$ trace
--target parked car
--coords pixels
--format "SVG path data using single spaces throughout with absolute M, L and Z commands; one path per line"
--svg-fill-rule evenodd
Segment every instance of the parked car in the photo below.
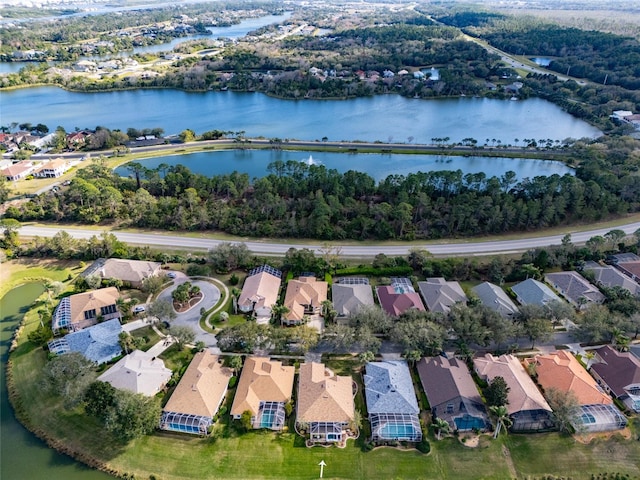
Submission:
M 169 272 L 166 274 L 168 278 L 175 279 L 177 275 L 176 274 L 175 272 Z
M 146 307 L 143 305 L 136 305 L 132 310 L 134 314 L 136 314 L 141 313 L 146 311 Z

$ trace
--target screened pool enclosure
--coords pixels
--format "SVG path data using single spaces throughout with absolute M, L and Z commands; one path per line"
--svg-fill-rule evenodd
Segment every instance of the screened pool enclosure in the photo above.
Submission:
M 377 441 L 398 441 L 419 442 L 422 438 L 422 432 L 418 416 L 413 414 L 393 413 L 379 413 L 377 414 L 371 414 L 369 418 L 371 423 L 372 440 Z
M 164 430 L 168 430 L 185 433 L 201 435 L 207 435 L 209 427 L 211 426 L 213 422 L 212 418 L 190 414 L 171 412 L 163 412 L 160 423 L 160 428 Z

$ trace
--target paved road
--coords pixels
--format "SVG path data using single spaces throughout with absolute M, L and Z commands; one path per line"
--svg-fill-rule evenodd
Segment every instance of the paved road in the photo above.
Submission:
M 532 248 L 559 245 L 565 233 L 571 234 L 572 243 L 580 244 L 597 235 L 603 236 L 614 228 L 622 230 L 627 234 L 631 234 L 640 229 L 640 221 L 629 224 L 580 232 L 573 232 L 568 228 L 562 233 L 557 235 L 497 241 L 454 243 L 445 243 L 381 245 L 346 245 L 342 246 L 338 243 L 332 243 L 332 247 L 340 247 L 340 256 L 351 257 L 373 257 L 380 253 L 392 256 L 407 255 L 411 248 L 423 247 L 436 256 L 449 256 L 464 255 L 468 256 L 504 253 L 518 253 Z M 219 245 L 224 241 L 207 238 L 196 238 L 166 234 L 164 232 L 134 233 L 111 231 L 117 238 L 125 243 L 155 247 L 182 248 L 204 251 Z M 283 255 L 290 248 L 309 248 L 317 252 L 327 249 L 324 244 L 296 244 L 238 239 L 239 242 L 244 242 L 253 253 L 265 255 Z M 27 237 L 51 237 L 63 230 L 78 239 L 87 239 L 101 232 L 94 230 L 56 226 L 45 227 L 25 225 L 20 228 L 20 235 Z

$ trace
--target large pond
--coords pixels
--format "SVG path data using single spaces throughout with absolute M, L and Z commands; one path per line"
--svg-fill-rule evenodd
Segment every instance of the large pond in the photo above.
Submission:
M 410 173 L 420 171 L 461 170 L 463 174 L 484 172 L 488 177 L 495 176 L 499 177 L 509 170 L 516 172 L 518 179 L 546 175 L 573 173 L 571 169 L 561 162 L 532 159 L 521 159 L 505 158 L 419 155 L 399 154 L 359 154 L 270 150 L 229 150 L 225 151 L 206 152 L 153 158 L 140 161 L 146 168 L 155 169 L 161 164 L 172 165 L 183 164 L 193 172 L 209 176 L 229 173 L 236 171 L 249 174 L 251 178 L 264 176 L 268 173 L 267 166 L 274 161 L 299 161 L 309 164 L 321 165 L 343 172 L 350 170 L 365 172 L 379 181 L 392 174 L 406 175 Z M 127 176 L 131 174 L 124 165 L 115 170 L 120 176 Z
M 55 87 L 39 87 L 2 92 L 0 99 L 3 125 L 13 122 L 49 125 L 50 130 L 62 126 L 69 131 L 75 128 L 94 128 L 99 125 L 114 129 L 162 127 L 167 134 L 175 134 L 189 127 L 199 133 L 209 130 L 245 131 L 248 136 L 258 136 L 313 140 L 325 137 L 332 141 L 348 140 L 431 143 L 433 138 L 449 138 L 452 143 L 469 137 L 477 139 L 481 145 L 486 141 L 500 140 L 503 144 L 514 144 L 525 138 L 562 140 L 566 138 L 596 137 L 600 133 L 598 129 L 573 117 L 554 104 L 541 99 L 514 101 L 470 97 L 432 100 L 409 99 L 395 94 L 336 101 L 276 99 L 259 93 L 214 92 L 196 93 L 159 89 L 88 93 L 69 92 Z
M 45 290 L 41 284 L 32 283 L 23 285 L 12 290 L 0 299 L 0 355 L 1 359 L 0 380 L 0 439 L 0 479 L 5 480 L 45 479 L 50 480 L 108 480 L 112 478 L 104 473 L 92 470 L 49 448 L 24 428 L 15 418 L 8 400 L 5 378 L 5 371 L 11 338 L 23 315 L 34 301 Z

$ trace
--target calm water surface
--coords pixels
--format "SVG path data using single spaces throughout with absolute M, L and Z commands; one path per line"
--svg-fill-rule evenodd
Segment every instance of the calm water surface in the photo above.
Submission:
M 169 165 L 183 164 L 193 172 L 209 176 L 229 173 L 236 171 L 249 174 L 250 178 L 260 177 L 269 173 L 267 169 L 268 164 L 277 160 L 287 161 L 291 160 L 321 165 L 343 172 L 350 170 L 365 172 L 379 181 L 392 174 L 406 175 L 418 171 L 462 170 L 463 174 L 484 172 L 487 177 L 500 176 L 510 170 L 516 172 L 518 179 L 546 175 L 573 173 L 571 169 L 561 162 L 532 159 L 418 155 L 396 154 L 354 154 L 325 152 L 282 151 L 276 150 L 230 150 L 161 157 L 141 160 L 141 164 L 150 169 L 154 169 L 163 163 Z M 115 171 L 122 176 L 130 176 L 126 166 L 121 166 Z
M 113 478 L 103 473 L 92 470 L 49 448 L 24 428 L 14 417 L 8 399 L 5 381 L 5 370 L 11 338 L 23 315 L 34 301 L 45 290 L 41 284 L 32 283 L 23 285 L 12 290 L 0 299 L 0 356 L 1 360 L 0 379 L 0 476 L 1 480 L 108 480 Z
M 428 100 L 409 99 L 398 95 L 386 95 L 337 101 L 276 99 L 259 93 L 212 92 L 194 93 L 172 90 L 140 90 L 92 93 L 69 92 L 55 87 L 39 87 L 2 92 L 0 99 L 0 123 L 44 123 L 52 130 L 61 125 L 68 131 L 78 128 L 94 128 L 99 125 L 114 129 L 162 127 L 167 134 L 176 134 L 189 127 L 199 133 L 213 129 L 245 132 L 249 137 L 286 138 L 314 140 L 326 137 L 332 141 L 348 140 L 431 143 L 433 138 L 449 137 L 451 142 L 458 142 L 467 137 L 476 138 L 480 144 L 495 139 L 505 144 L 514 144 L 516 138 L 557 139 L 591 137 L 599 135 L 599 130 L 573 117 L 554 104 L 541 99 L 514 101 L 469 97 L 450 99 Z

